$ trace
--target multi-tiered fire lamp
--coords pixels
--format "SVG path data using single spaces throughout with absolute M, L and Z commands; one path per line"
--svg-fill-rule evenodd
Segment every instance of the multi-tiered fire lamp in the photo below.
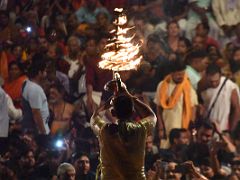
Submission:
M 108 83 L 107 84 L 114 82 L 119 82 L 117 84 L 118 88 L 116 89 L 119 89 L 121 84 L 121 80 L 120 76 L 118 72 L 123 71 L 127 71 L 137 69 L 141 62 L 142 57 L 139 53 L 141 45 L 140 44 L 136 44 L 136 45 L 132 42 L 134 37 L 134 35 L 129 37 L 129 30 L 133 28 L 133 27 L 129 28 L 128 26 L 127 28 L 127 17 L 123 10 L 123 9 L 116 8 L 115 11 L 117 15 L 117 17 L 115 21 L 114 20 L 114 24 L 116 28 L 110 32 L 113 38 L 109 39 L 108 43 L 105 48 L 106 52 L 102 55 L 102 61 L 99 62 L 99 67 L 103 69 L 113 70 L 113 80 Z M 106 86 L 106 90 L 109 90 L 107 85 Z

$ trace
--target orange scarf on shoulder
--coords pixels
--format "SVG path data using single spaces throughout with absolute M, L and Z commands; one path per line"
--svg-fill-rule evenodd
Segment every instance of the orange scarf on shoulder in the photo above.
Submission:
M 171 109 L 175 107 L 182 94 L 183 96 L 183 105 L 182 124 L 182 128 L 188 128 L 191 118 L 192 113 L 191 98 L 190 94 L 191 86 L 191 85 L 186 74 L 185 74 L 183 82 L 179 84 L 177 84 L 172 93 L 169 97 L 168 94 L 169 83 L 173 80 L 172 79 L 171 75 L 169 75 L 164 79 L 160 88 L 159 94 L 160 100 L 160 104 L 163 109 Z
M 7 54 L 3 51 L 1 52 L 0 53 L 0 77 L 1 75 L 3 79 L 6 80 L 8 76 L 8 61 Z

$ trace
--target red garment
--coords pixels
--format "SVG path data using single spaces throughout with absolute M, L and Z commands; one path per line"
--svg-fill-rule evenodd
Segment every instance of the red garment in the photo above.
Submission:
M 211 46 L 209 45 L 214 46 L 217 48 L 219 48 L 219 45 L 217 41 L 211 37 L 208 36 L 206 43 L 206 47 Z
M 86 62 L 86 85 L 92 85 L 94 91 L 102 92 L 104 88 L 104 86 L 108 81 L 112 79 L 112 72 L 108 70 L 104 70 L 99 68 L 98 65 L 99 60 L 100 62 L 100 58 L 98 57 L 87 57 L 84 62 Z

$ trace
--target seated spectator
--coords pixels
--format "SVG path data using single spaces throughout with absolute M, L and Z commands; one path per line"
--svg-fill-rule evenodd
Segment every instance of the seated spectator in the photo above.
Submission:
M 12 98 L 14 105 L 18 108 L 22 107 L 21 106 L 21 98 L 22 100 L 21 94 L 22 90 L 22 86 L 24 82 L 27 78 L 24 74 L 24 68 L 23 64 L 22 64 L 18 62 L 14 61 L 10 63 L 8 68 L 9 70 L 9 74 L 8 78 L 5 82 L 4 85 L 4 89 L 8 95 Z
M 196 165 L 200 165 L 204 158 L 210 158 L 209 148 L 208 144 L 210 143 L 213 138 L 214 130 L 214 128 L 212 124 L 207 122 L 202 122 L 197 129 L 196 140 L 196 141 L 191 142 L 186 153 L 186 156 L 187 154 L 189 160 L 193 161 L 195 164 Z
M 108 17 L 108 14 L 104 12 L 99 12 L 96 17 L 96 24 L 94 24 L 94 28 L 96 32 L 101 33 L 109 33 L 111 29 L 115 29 L 114 28 L 113 24 L 112 26 Z
M 238 71 L 240 67 L 240 46 L 239 48 L 235 48 L 232 53 L 232 55 L 229 60 L 230 65 L 231 69 L 232 72 L 234 73 Z
M 2 88 L 0 86 L 0 105 L 1 103 L 0 110 L 0 115 L 1 113 L 0 120 L 0 128 L 1 126 L 0 133 L 0 146 L 2 147 L 0 151 L 0 154 L 5 150 L 7 138 L 8 136 L 9 124 L 8 109 L 7 102 L 7 98 L 6 94 Z
M 19 178 L 22 179 L 26 179 L 33 180 L 35 178 L 34 174 L 36 163 L 35 157 L 34 156 L 34 152 L 30 149 L 26 149 L 28 150 L 24 150 L 20 155 L 18 162 L 19 168 L 17 173 Z
M 74 168 L 71 164 L 67 163 L 64 163 L 60 164 L 60 165 L 57 170 L 57 180 L 75 180 L 76 172 Z
M 149 135 L 146 140 L 145 156 L 145 170 L 146 172 L 152 168 L 155 161 L 157 160 L 158 150 L 157 146 L 153 144 L 153 136 L 151 135 Z
M 200 36 L 203 37 L 206 47 L 209 47 L 207 46 L 212 45 L 216 47 L 217 48 L 219 48 L 219 45 L 217 41 L 211 37 L 209 35 L 210 28 L 207 22 L 201 22 L 203 23 L 199 23 L 196 27 L 196 36 Z
M 192 46 L 191 41 L 184 37 L 180 37 L 179 40 L 178 44 L 177 53 L 180 57 L 184 58 L 185 56 L 191 48 Z
M 232 41 L 234 45 L 234 46 L 239 47 L 240 47 L 240 22 L 237 26 L 236 24 L 235 30 L 236 38 Z
M 186 37 L 190 39 L 193 37 L 194 31 L 194 30 L 199 23 L 202 22 L 208 22 L 208 23 L 210 27 L 209 35 L 215 39 L 218 39 L 220 31 L 220 29 L 218 25 L 215 20 L 215 19 L 211 13 L 211 1 L 195 0 L 190 0 L 189 3 L 189 8 L 186 29 Z
M 72 104 L 68 103 L 64 100 L 65 91 L 63 86 L 59 83 L 56 83 L 50 86 L 49 103 L 49 107 L 52 112 L 51 127 L 51 134 L 54 135 L 60 134 L 62 135 L 66 135 L 71 129 L 72 120 L 72 116 L 74 111 L 74 107 Z
M 98 0 L 87 0 L 85 3 L 85 5 L 81 7 L 75 12 L 79 23 L 85 23 L 92 24 L 96 23 L 96 17 L 98 13 L 102 12 L 107 14 L 109 19 L 110 19 L 110 17 L 109 13 L 106 8 L 97 6 Z
M 170 0 L 165 0 L 163 1 L 165 16 L 178 22 L 179 25 L 181 30 L 182 31 L 184 32 L 186 28 L 186 18 L 188 11 L 188 1 L 186 0 L 176 0 L 178 1 Z
M 0 33 L 0 41 L 3 42 L 11 41 L 15 41 L 19 35 L 19 34 L 16 27 L 15 26 L 15 25 L 10 22 L 9 16 L 9 12 L 7 11 L 5 11 L 1 10 L 0 13 L 0 30 L 1 28 Z
M 206 45 L 203 37 L 198 35 L 197 35 L 193 37 L 192 40 L 192 48 L 195 49 L 206 50 Z
M 77 154 L 76 157 L 73 158 L 75 159 L 73 163 L 73 164 L 76 171 L 76 179 L 83 180 L 95 180 L 95 174 L 90 170 L 91 168 L 90 164 L 90 160 L 88 156 L 84 154 L 83 154 L 79 156 Z
M 15 44 L 15 46 L 14 44 L 11 50 L 11 54 L 10 52 L 9 56 L 8 60 L 9 58 L 9 63 L 13 61 L 22 62 L 23 51 L 23 47 L 19 44 Z
M 167 161 L 171 161 L 181 163 L 187 160 L 187 156 L 186 152 L 187 146 L 188 145 L 190 141 L 188 133 L 189 132 L 185 129 L 178 128 L 174 128 L 170 131 L 169 138 L 170 146 L 168 149 L 164 150 L 165 149 L 160 149 L 159 155 L 161 160 Z

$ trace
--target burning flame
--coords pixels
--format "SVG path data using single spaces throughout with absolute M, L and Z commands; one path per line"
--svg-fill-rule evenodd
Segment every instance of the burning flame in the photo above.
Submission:
M 125 14 L 123 13 L 123 9 L 115 9 L 116 12 L 121 13 L 118 18 L 113 22 L 117 26 L 116 30 L 111 31 L 110 33 L 116 34 L 116 38 L 111 40 L 115 42 L 110 42 L 106 45 L 105 49 L 111 49 L 113 48 L 115 50 L 110 50 L 103 54 L 102 57 L 102 61 L 99 62 L 99 67 L 103 69 L 108 69 L 114 71 L 124 71 L 129 70 L 136 69 L 140 63 L 142 58 L 143 57 L 139 55 L 140 48 L 140 44 L 134 45 L 132 42 L 134 36 L 130 37 L 126 36 L 131 28 L 126 28 L 122 27 L 125 26 L 127 22 L 127 18 Z

